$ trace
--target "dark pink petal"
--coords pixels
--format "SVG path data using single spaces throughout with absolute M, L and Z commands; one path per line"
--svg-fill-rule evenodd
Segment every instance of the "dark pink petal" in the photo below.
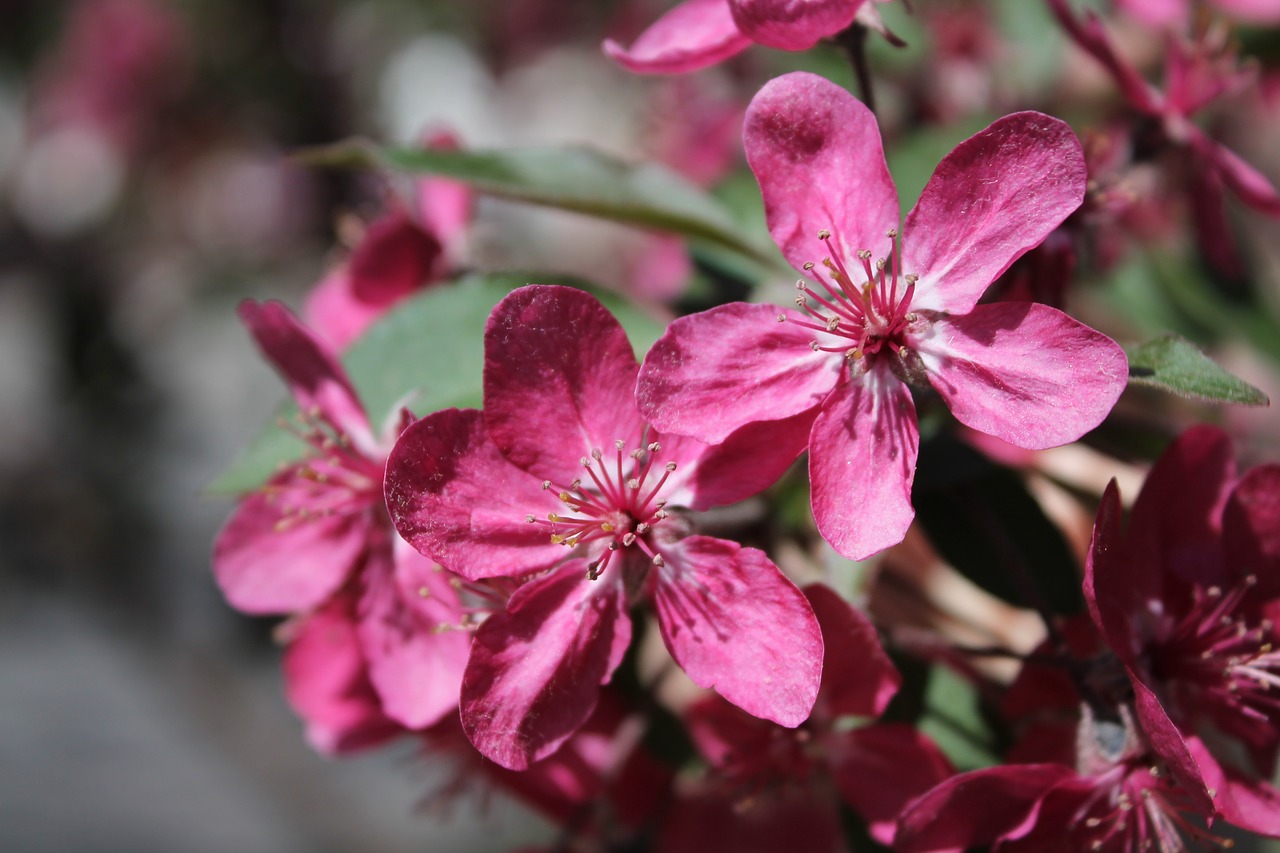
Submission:
M 1132 669 L 1128 669 L 1129 678 L 1135 692 L 1134 707 L 1140 724 L 1153 750 L 1169 767 L 1184 793 L 1191 801 L 1190 806 L 1202 814 L 1208 815 L 1213 813 L 1214 809 L 1200 765 L 1189 749 L 1189 742 L 1170 719 L 1159 699 L 1139 674 Z
M 827 399 L 810 435 L 809 467 L 813 510 L 819 531 L 835 550 L 850 559 L 862 560 L 902 540 L 915 514 L 910 501 L 920 435 L 910 391 L 885 368 L 873 367 L 868 373 L 845 382 Z
M 902 272 L 920 276 L 911 308 L 964 314 L 972 309 L 986 289 L 1022 254 L 1039 244 L 1082 203 L 1088 176 L 1081 144 L 1067 123 L 1038 112 L 1022 112 L 1003 117 L 955 148 L 938 166 L 903 227 Z
M 1144 581 L 1142 588 L 1154 597 L 1161 592 L 1160 583 L 1200 583 L 1206 586 L 1223 583 L 1222 536 L 1221 518 L 1236 474 L 1231 440 L 1220 428 L 1203 425 L 1186 430 L 1164 452 L 1150 471 L 1134 506 L 1129 526 L 1130 554 L 1135 565 L 1128 573 L 1140 572 L 1161 580 Z
M 1143 639 L 1135 635 L 1141 624 L 1135 617 L 1147 608 L 1148 603 L 1159 598 L 1160 580 L 1158 576 L 1138 571 L 1141 566 L 1131 564 L 1127 554 L 1121 525 L 1123 509 L 1115 479 L 1108 484 L 1102 497 L 1086 562 L 1083 590 L 1091 617 L 1112 650 L 1127 664 L 1134 664 L 1143 651 Z
M 1044 797 L 1058 784 L 1075 778 L 1076 774 L 1069 767 L 1053 764 L 1030 764 L 993 767 L 969 772 L 948 779 L 908 805 L 901 817 L 894 843 L 895 850 L 905 853 L 923 853 L 927 851 L 958 850 L 984 846 L 1003 837 L 1018 827 Z
M 807 50 L 824 38 L 837 34 L 851 24 L 863 0 L 729 0 L 734 20 L 741 31 L 755 42 L 767 46 L 785 50 Z
M 566 555 L 564 547 L 551 544 L 546 526 L 526 521 L 529 514 L 540 518 L 562 507 L 549 492 L 543 490 L 539 480 L 510 464 L 489 440 L 480 411 L 451 409 L 437 412 L 412 424 L 402 433 L 388 459 L 385 486 L 387 508 L 399 534 L 422 553 L 468 579 L 502 576 L 514 577 L 549 568 Z
M 799 271 L 807 261 L 820 264 L 825 257 L 834 256 L 847 264 L 856 263 L 856 251 L 867 248 L 877 256 L 888 256 L 888 230 L 898 228 L 900 216 L 896 191 L 884 158 L 880 134 L 874 115 L 850 93 L 818 75 L 796 71 L 768 82 L 748 106 L 744 132 L 745 154 L 762 190 L 769 231 L 789 262 Z M 819 231 L 831 231 L 830 241 L 819 240 Z
M 844 715 L 879 717 L 899 688 L 902 679 L 881 645 L 877 632 L 868 619 L 832 589 L 822 584 L 813 584 L 804 588 L 804 593 L 814 611 L 822 632 L 824 653 L 821 687 L 821 700 L 824 711 L 831 716 Z
M 716 64 L 740 52 L 752 43 L 734 24 L 728 0 L 687 0 L 669 11 L 642 33 L 628 50 L 611 39 L 605 41 L 603 47 L 605 54 L 625 68 L 636 73 L 681 73 L 694 71 Z
M 643 415 L 661 431 L 692 436 L 707 443 L 721 443 L 742 426 L 755 422 L 785 419 L 815 409 L 835 386 L 844 360 L 835 354 L 814 352 L 810 346 L 815 334 L 792 323 L 776 321 L 780 312 L 795 320 L 801 315 L 768 305 L 733 303 L 675 320 L 647 354 L 639 376 L 635 396 Z
M 376 746 L 402 733 L 403 729 L 383 713 L 377 696 L 366 674 L 364 660 L 357 637 L 352 603 L 347 596 L 337 596 L 310 615 L 298 626 L 283 656 L 283 672 L 288 702 L 305 721 L 308 742 L 320 753 L 340 754 Z
M 1202 771 L 1206 785 L 1215 792 L 1214 803 L 1217 813 L 1233 825 L 1271 838 L 1280 837 L 1280 792 L 1265 780 L 1247 777 L 1230 767 L 1220 764 L 1211 752 L 1197 738 L 1188 738 L 1187 746 Z
M 1280 598 L 1280 464 L 1267 464 L 1251 469 L 1240 481 L 1230 496 L 1223 513 L 1223 542 L 1227 564 L 1242 578 L 1251 575 L 1258 580 L 1252 597 L 1266 602 Z
M 371 427 L 362 405 L 345 372 L 331 352 L 280 303 L 244 300 L 236 311 L 264 354 L 286 381 L 297 404 L 304 413 L 316 410 L 327 422 L 348 434 L 359 448 L 367 451 L 374 447 Z
M 930 333 L 913 341 L 926 367 L 931 384 L 947 402 L 956 418 L 967 426 L 1023 448 L 1042 449 L 1072 442 L 1102 422 L 1127 384 L 1128 366 L 1124 351 L 1109 338 L 1050 307 L 1033 303 L 996 303 L 977 306 L 968 314 L 937 318 Z
M 330 272 L 312 290 L 306 300 L 303 313 L 307 323 L 327 345 L 339 351 L 345 348 L 362 334 L 384 311 L 383 307 L 362 302 L 354 296 L 347 267 L 344 263 Z
M 462 610 L 450 581 L 457 577 L 441 569 L 397 537 L 393 556 L 391 547 L 379 549 L 361 573 L 365 589 L 360 601 L 358 633 L 368 663 L 369 677 L 380 697 L 386 715 L 411 729 L 427 728 L 457 709 L 462 677 L 469 653 L 470 633 L 462 627 Z
M 242 612 L 258 614 L 283 614 L 305 611 L 320 605 L 340 588 L 362 558 L 376 532 L 371 513 L 329 514 L 308 492 L 294 468 L 277 475 L 262 491 L 245 497 L 214 540 L 212 562 L 215 578 L 230 604 Z M 299 511 L 314 510 L 317 514 L 300 517 Z
M 517 590 L 505 611 L 487 619 L 476 632 L 462 687 L 461 716 L 468 737 L 482 754 L 507 769 L 519 770 L 552 753 L 579 729 L 595 708 L 601 685 L 608 682 L 630 642 L 631 626 L 621 585 L 608 578 L 594 582 L 586 579 L 587 561 L 579 558 Z
M 396 211 L 372 223 L 348 261 L 353 294 L 359 300 L 385 309 L 430 281 L 442 251 L 441 244 L 433 235 L 425 231 L 403 211 Z
M 912 726 L 904 724 L 879 724 L 851 730 L 839 736 L 830 743 L 832 775 L 842 797 L 867 823 L 870 835 L 881 844 L 892 845 L 897 821 L 908 803 L 954 775 L 954 769 L 936 745 Z
M 640 445 L 642 425 L 635 401 L 636 375 L 639 367 L 626 334 L 611 314 L 591 295 L 573 288 L 550 285 L 530 285 L 513 291 L 494 308 L 486 325 L 484 383 L 485 421 L 494 444 L 517 466 L 539 477 L 565 484 L 580 472 L 579 460 L 596 448 L 610 449 L 615 440 L 625 440 L 627 453 Z
M 698 686 L 715 689 L 721 696 L 751 714 L 792 728 L 805 721 L 813 707 L 821 679 L 823 642 L 820 628 L 804 595 L 778 569 L 763 552 L 707 536 L 691 536 L 661 550 L 666 565 L 658 569 L 655 604 L 662 636 L 674 659 Z
M 1225 146 L 1210 138 L 1195 126 L 1189 126 L 1190 142 L 1195 152 L 1220 175 L 1223 182 L 1247 205 L 1260 212 L 1273 216 L 1280 216 L 1280 193 L 1269 179 Z
M 815 408 L 782 420 L 751 423 L 735 431 L 720 445 L 706 445 L 691 439 L 677 439 L 673 436 L 659 435 L 664 455 L 675 445 L 677 450 L 696 449 L 697 455 L 687 461 L 677 460 L 679 465 L 662 493 L 672 504 L 700 510 L 734 503 L 757 494 L 772 485 L 794 462 L 806 445 L 813 420 L 818 412 Z

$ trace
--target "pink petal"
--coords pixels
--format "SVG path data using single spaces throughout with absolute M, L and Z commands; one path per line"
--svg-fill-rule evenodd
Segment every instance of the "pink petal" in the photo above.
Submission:
M 1235 18 L 1249 23 L 1262 25 L 1273 24 L 1280 22 L 1280 3 L 1275 0 L 1213 0 L 1213 5 Z
M 1227 563 L 1242 577 L 1251 575 L 1258 580 L 1252 596 L 1261 600 L 1268 601 L 1280 598 L 1280 464 L 1267 464 L 1251 469 L 1241 480 L 1230 496 L 1223 515 L 1223 542 Z
M 528 514 L 540 518 L 562 507 L 549 492 L 542 490 L 541 481 L 508 463 L 489 439 L 479 410 L 448 410 L 437 412 L 412 424 L 402 433 L 388 459 L 385 487 L 386 504 L 398 532 L 420 552 L 468 579 L 500 576 L 517 576 L 549 568 L 566 555 L 564 547 L 551 544 L 545 525 L 527 523 Z
M 799 319 L 796 312 L 781 312 L 773 306 L 733 303 L 675 320 L 647 354 L 637 382 L 636 398 L 643 415 L 661 431 L 692 436 L 707 443 L 722 443 L 736 430 L 750 423 L 785 419 L 815 409 L 835 386 L 843 360 L 837 355 L 814 352 L 809 345 L 815 335 L 793 323 L 776 321 L 780 312 Z
M 353 386 L 333 354 L 280 303 L 246 300 L 239 305 L 237 312 L 267 358 L 285 379 L 296 402 L 303 412 L 317 410 L 326 421 L 349 435 L 363 451 L 375 447 L 369 422 Z
M 402 733 L 401 727 L 383 714 L 376 694 L 366 675 L 364 660 L 356 634 L 352 602 L 341 595 L 310 615 L 298 628 L 283 656 L 283 667 L 286 695 L 291 706 L 306 722 L 308 742 L 319 752 L 329 754 L 353 752 L 380 744 Z
M 462 688 L 461 716 L 467 735 L 481 753 L 503 767 L 517 771 L 554 752 L 585 722 L 596 705 L 601 685 L 607 683 L 630 643 L 631 627 L 621 587 L 610 579 L 593 582 L 586 579 L 586 559 L 570 561 L 552 574 L 526 584 L 513 595 L 506 610 L 487 619 L 476 633 Z
M 841 384 L 824 405 L 811 433 L 809 466 L 813 510 L 819 531 L 838 553 L 855 560 L 864 559 L 902 540 L 915 514 L 910 501 L 919 441 L 915 410 L 909 390 L 884 368 L 873 368 L 870 372 Z
M 898 818 L 908 803 L 955 774 L 949 762 L 936 745 L 912 726 L 904 724 L 878 724 L 848 731 L 833 741 L 832 775 L 842 797 L 867 823 L 870 835 L 881 844 L 892 845 Z
M 803 589 L 821 628 L 824 647 L 824 658 L 821 685 L 821 702 L 826 713 L 832 716 L 843 715 L 879 717 L 896 693 L 903 679 L 884 651 L 875 628 L 865 616 L 827 586 L 813 583 Z
M 694 440 L 659 434 L 664 456 L 673 448 L 678 452 L 686 446 L 696 450 L 687 461 L 677 459 L 679 465 L 662 493 L 673 504 L 698 510 L 735 503 L 755 495 L 772 485 L 794 462 L 804 448 L 817 411 L 816 407 L 783 420 L 749 424 L 735 431 L 720 445 L 706 445 Z
M 977 770 L 951 777 L 908 805 L 900 819 L 894 843 L 895 850 L 910 853 L 983 847 L 1017 829 L 1027 816 L 1057 784 L 1075 779 L 1076 775 L 1069 767 L 1052 764 L 1029 764 L 1001 766 Z
M 1197 738 L 1190 738 L 1186 744 L 1203 773 L 1205 782 L 1216 794 L 1214 801 L 1216 812 L 1233 825 L 1271 838 L 1280 837 L 1280 792 L 1265 780 L 1249 778 L 1228 766 L 1220 764 L 1210 751 Z
M 817 75 L 796 71 L 768 82 L 748 106 L 744 132 L 745 154 L 762 190 L 769 231 L 789 262 L 799 271 L 807 261 L 820 264 L 829 255 L 853 264 L 857 250 L 868 249 L 878 256 L 888 254 L 887 230 L 898 228 L 900 217 L 896 190 L 885 163 L 879 129 L 871 112 L 847 91 Z M 822 241 L 818 234 L 830 230 L 830 240 Z
M 908 214 L 903 232 L 901 273 L 920 276 L 911 308 L 965 313 L 971 310 L 988 286 L 1022 254 L 1039 244 L 1081 204 L 1085 192 L 1087 173 L 1082 147 L 1067 123 L 1037 112 L 1021 112 L 1002 118 L 956 147 L 938 166 L 913 210 Z
M 308 296 L 304 308 L 306 321 L 326 344 L 336 350 L 344 349 L 385 312 L 383 307 L 358 300 L 352 291 L 351 279 L 345 263 L 327 274 Z
M 1160 580 L 1158 573 L 1140 571 L 1147 563 L 1133 565 L 1128 558 L 1121 523 L 1123 510 L 1116 481 L 1112 479 L 1102 497 L 1086 562 L 1083 590 L 1091 617 L 1108 644 L 1126 663 L 1133 664 L 1142 652 L 1143 639 L 1135 635 L 1139 624 L 1134 618 L 1147 608 L 1149 602 L 1159 600 Z
M 425 231 L 403 211 L 396 211 L 371 224 L 348 262 L 353 295 L 361 301 L 385 309 L 430 281 L 442 251 L 441 243 L 431 234 Z
M 778 49 L 798 51 L 811 48 L 824 38 L 837 34 L 851 24 L 858 9 L 862 4 L 861 0 L 729 0 L 734 21 L 742 32 L 757 43 Z
M 660 571 L 654 600 L 662 636 L 672 656 L 698 686 L 713 688 L 724 698 L 751 714 L 794 728 L 808 717 L 818 692 L 822 666 L 822 635 L 812 609 L 802 594 L 761 551 L 707 536 L 691 536 L 661 550 L 666 563 Z
M 450 580 L 454 578 L 397 538 L 393 560 L 391 547 L 379 550 L 362 573 L 364 592 L 359 605 L 359 636 L 368 664 L 369 677 L 381 699 L 385 714 L 410 729 L 422 729 L 434 724 L 458 708 L 460 688 L 470 646 L 470 634 L 461 627 L 462 610 Z
M 230 604 L 243 612 L 257 614 L 283 614 L 305 611 L 320 605 L 342 586 L 378 533 L 371 513 L 325 513 L 322 506 L 312 504 L 307 486 L 294 468 L 275 476 L 264 490 L 245 497 L 214 540 L 212 562 L 215 578 Z M 298 515 L 310 509 L 316 510 L 316 515 Z
M 591 295 L 573 288 L 549 285 L 531 285 L 512 292 L 495 307 L 486 325 L 484 384 L 485 422 L 495 445 L 515 464 L 538 477 L 565 483 L 581 471 L 579 460 L 596 448 L 610 448 L 615 440 L 625 440 L 627 452 L 639 446 L 643 427 L 635 400 L 636 375 L 639 368 L 626 334 L 610 313 Z
M 930 334 L 913 341 L 926 367 L 931 384 L 947 402 L 956 418 L 967 426 L 1026 449 L 1042 449 L 1072 442 L 1102 422 L 1127 384 L 1128 366 L 1124 351 L 1109 338 L 1050 307 L 1032 303 L 997 303 L 976 306 L 970 314 L 937 318 Z
M 1148 25 L 1172 28 L 1184 26 L 1190 10 L 1188 0 L 1117 0 L 1115 6 Z
M 1167 764 L 1185 795 L 1192 801 L 1189 805 L 1202 814 L 1214 814 L 1215 807 L 1207 791 L 1208 786 L 1198 763 L 1189 750 L 1187 740 L 1171 720 L 1156 695 L 1134 670 L 1129 669 L 1129 679 L 1135 691 L 1134 706 L 1139 721 L 1153 751 Z
M 1163 597 L 1161 585 L 1197 583 L 1207 587 L 1224 581 L 1221 520 L 1235 477 L 1235 466 L 1230 437 L 1218 427 L 1202 425 L 1184 431 L 1164 452 L 1150 471 L 1134 506 L 1129 527 L 1130 552 L 1144 574 L 1150 574 L 1155 579 L 1142 585 L 1150 597 Z
M 636 73 L 681 73 L 694 71 L 719 63 L 740 52 L 753 42 L 737 30 L 731 15 L 728 0 L 686 0 L 663 15 L 634 41 L 629 50 L 611 39 L 605 41 L 603 47 L 605 54 L 627 69 Z
M 418 216 L 425 229 L 438 240 L 446 255 L 451 255 L 468 228 L 474 216 L 475 194 L 469 185 L 445 178 L 433 177 L 423 177 L 414 182 Z M 427 135 L 424 141 L 425 147 L 430 149 L 456 151 L 462 148 L 461 142 L 455 134 L 446 130 L 438 130 Z
M 1247 205 L 1261 212 L 1274 217 L 1280 217 L 1280 193 L 1271 181 L 1227 147 L 1209 137 L 1196 127 L 1189 125 L 1190 141 L 1193 149 L 1203 160 L 1219 174 L 1225 184 Z

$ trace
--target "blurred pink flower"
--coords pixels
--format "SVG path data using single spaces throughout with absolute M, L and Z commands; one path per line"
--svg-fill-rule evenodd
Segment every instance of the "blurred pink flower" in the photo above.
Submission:
M 504 767 L 520 769 L 552 753 L 586 721 L 631 640 L 630 603 L 652 597 L 663 639 L 676 662 L 701 686 L 710 687 L 750 713 L 793 727 L 805 719 L 813 705 L 821 670 L 821 635 L 807 600 L 761 551 L 691 532 L 690 520 L 677 507 L 700 509 L 749 497 L 773 482 L 797 455 L 795 442 L 771 440 L 798 428 L 791 421 L 767 425 L 765 431 L 714 447 L 656 433 L 639 417 L 634 398 L 637 363 L 621 325 L 593 297 L 572 288 L 535 285 L 516 290 L 494 308 L 485 331 L 484 412 L 448 410 L 428 416 L 404 431 L 388 460 L 386 500 L 399 533 L 422 552 L 466 578 L 537 576 L 516 590 L 505 611 L 491 616 L 477 630 L 463 684 L 462 717 L 467 734 L 482 753 Z
M 642 410 L 659 429 L 717 443 L 746 425 L 800 417 L 813 422 L 808 440 L 813 509 L 820 532 L 841 554 L 860 560 L 902 540 L 914 514 L 910 500 L 919 429 L 909 385 L 932 386 L 963 424 L 1024 448 L 1041 449 L 1073 441 L 1102 421 L 1127 383 L 1127 361 L 1112 340 L 1049 307 L 1032 303 L 976 304 L 989 284 L 1079 207 L 1086 185 L 1080 144 L 1065 123 L 1031 111 L 1007 116 L 960 145 L 939 165 L 898 239 L 899 206 L 873 115 L 848 92 L 816 75 L 795 72 L 768 83 L 749 106 L 745 138 L 748 160 L 762 187 L 769 229 L 788 260 L 823 290 L 799 282 L 798 311 L 781 312 L 769 305 L 730 304 L 676 320 L 646 357 L 636 393 Z M 875 262 L 870 247 L 887 243 L 887 252 Z M 806 441 L 799 433 L 795 453 Z

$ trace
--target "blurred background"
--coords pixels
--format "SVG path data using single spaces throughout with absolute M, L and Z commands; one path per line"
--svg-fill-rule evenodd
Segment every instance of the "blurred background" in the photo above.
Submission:
M 733 171 L 741 156 L 735 120 L 759 82 L 784 69 L 813 66 L 849 85 L 848 64 L 833 51 L 803 57 L 756 50 L 691 82 L 634 78 L 606 61 L 598 46 L 605 35 L 629 40 L 670 3 L 573 0 L 0 0 L 0 519 L 0 850 L 146 851 L 505 850 L 551 837 L 552 829 L 499 793 L 482 800 L 439 797 L 452 771 L 419 755 L 412 745 L 336 762 L 312 753 L 283 698 L 273 620 L 243 617 L 226 606 L 210 575 L 208 549 L 232 502 L 204 489 L 270 419 L 284 392 L 233 316 L 241 298 L 281 298 L 295 306 L 342 256 L 345 222 L 374 216 L 388 194 L 387 176 L 305 169 L 289 153 L 355 135 L 410 144 L 440 129 L 477 148 L 581 141 L 631 159 L 661 158 L 703 184 Z M 978 3 L 930 3 L 919 22 L 902 24 L 911 48 L 872 47 L 883 124 L 907 142 L 892 162 L 907 204 L 948 148 L 1002 111 L 1105 90 L 1106 79 L 1081 56 L 1067 56 L 1045 13 L 1026 1 Z M 485 201 L 468 237 L 465 266 L 574 273 L 623 290 L 652 271 L 643 234 L 566 215 Z M 1132 334 L 1173 326 L 1210 344 L 1237 372 L 1277 398 L 1276 361 L 1184 305 L 1164 314 L 1143 313 L 1151 283 L 1121 264 L 1127 282 L 1089 310 L 1104 329 L 1109 304 L 1127 309 Z M 1252 163 L 1279 175 L 1280 85 L 1260 87 L 1247 123 L 1222 121 Z M 1253 289 L 1227 297 L 1277 314 L 1276 224 L 1254 218 L 1242 233 Z M 1275 458 L 1275 415 L 1235 412 L 1252 458 Z M 749 218 L 758 215 L 754 183 L 740 168 L 719 191 Z

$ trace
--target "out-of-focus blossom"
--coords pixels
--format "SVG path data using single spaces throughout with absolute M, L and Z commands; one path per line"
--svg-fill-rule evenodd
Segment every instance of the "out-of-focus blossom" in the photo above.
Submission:
M 332 346 L 341 350 L 401 300 L 415 292 L 443 280 L 459 264 L 464 232 L 471 219 L 474 197 L 467 185 L 439 177 L 415 180 L 412 205 L 392 195 L 388 212 L 368 225 L 349 257 L 326 275 L 309 296 L 306 305 L 306 321 Z M 426 147 L 453 150 L 459 146 L 454 135 L 442 132 L 427 137 Z
M 685 0 L 661 17 L 638 37 L 629 49 L 612 40 L 604 42 L 605 53 L 628 70 L 639 73 L 681 73 L 699 70 L 734 56 L 752 44 L 797 51 L 810 49 L 822 39 L 836 35 L 852 24 L 866 0 Z
M 462 720 L 479 751 L 507 768 L 520 769 L 554 752 L 588 717 L 631 640 L 630 603 L 652 599 L 663 639 L 676 662 L 701 686 L 710 687 L 749 712 L 794 727 L 807 717 L 817 692 L 821 668 L 821 634 L 808 602 L 761 551 L 692 532 L 690 519 L 676 507 L 700 509 L 749 497 L 774 481 L 799 452 L 793 441 L 776 439 L 805 425 L 786 421 L 715 447 L 656 433 L 637 413 L 634 392 L 638 365 L 623 329 L 601 304 L 582 291 L 556 286 L 529 286 L 513 292 L 494 308 L 485 331 L 484 412 L 449 410 L 428 416 L 402 433 L 388 463 L 386 499 L 398 532 L 422 552 L 466 578 L 538 576 L 518 588 L 503 612 L 493 615 L 477 630 L 463 685 Z
M 285 379 L 301 411 L 300 435 L 313 454 L 280 470 L 264 488 L 245 497 L 216 538 L 213 554 L 214 575 L 230 603 L 244 612 L 258 614 L 300 614 L 302 621 L 287 632 L 292 641 L 285 667 L 288 695 L 307 722 L 312 745 L 327 752 L 360 747 L 391 733 L 387 718 L 410 730 L 430 726 L 455 708 L 470 637 L 459 628 L 466 617 L 457 589 L 460 583 L 397 538 L 381 500 L 387 449 L 409 416 L 400 413 L 380 438 L 374 434 L 353 386 L 329 351 L 280 304 L 244 302 L 239 313 L 263 352 Z M 371 702 L 370 684 L 380 702 Z
M 809 466 L 814 513 L 821 533 L 842 554 L 859 560 L 902 540 L 914 514 L 910 500 L 919 436 L 910 385 L 933 386 L 961 423 L 1019 446 L 1036 450 L 1070 442 L 1102 422 L 1127 382 L 1126 356 L 1114 342 L 1055 309 L 1034 303 L 977 304 L 985 289 L 1022 254 L 1039 243 L 1079 205 L 1086 186 L 1081 146 L 1066 124 L 1036 112 L 1010 115 L 960 145 L 940 164 L 899 234 L 898 202 L 873 115 L 848 92 L 815 75 L 795 72 L 768 83 L 749 107 L 745 137 L 749 162 L 761 185 L 770 232 L 791 264 L 822 289 L 799 282 L 798 311 L 779 312 L 775 306 L 731 304 L 675 321 L 646 357 L 638 388 L 641 410 L 661 429 L 715 443 L 744 426 L 791 418 L 811 418 Z M 873 262 L 872 246 L 884 247 L 884 255 Z
M 1180 29 L 1185 27 L 1191 22 L 1194 5 L 1192 0 L 1115 0 L 1116 7 L 1146 24 Z M 1209 0 L 1209 5 L 1221 13 L 1246 23 L 1264 25 L 1280 22 L 1280 3 L 1275 0 Z

